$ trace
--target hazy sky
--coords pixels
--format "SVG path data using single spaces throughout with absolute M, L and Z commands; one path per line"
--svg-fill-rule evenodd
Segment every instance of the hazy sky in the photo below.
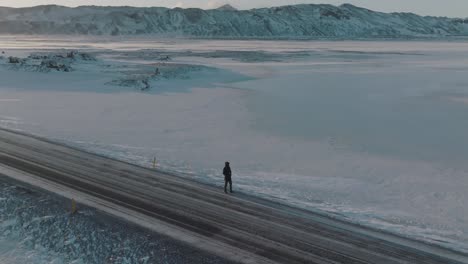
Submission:
M 143 6 L 190 7 L 213 8 L 223 4 L 228 3 L 240 9 L 246 9 L 258 7 L 272 6 L 303 3 L 328 3 L 338 5 L 344 3 L 350 3 L 359 6 L 365 7 L 373 10 L 389 12 L 397 11 L 414 12 L 423 15 L 430 15 L 460 17 L 468 17 L 468 0 L 349 0 L 345 1 L 335 0 L 54 0 L 0 0 L 0 6 L 7 6 L 20 7 L 47 4 L 54 4 L 70 6 L 87 5 L 120 5 Z

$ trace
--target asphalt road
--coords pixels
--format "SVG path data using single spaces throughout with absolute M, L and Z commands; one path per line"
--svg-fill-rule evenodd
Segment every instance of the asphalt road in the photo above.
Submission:
M 206 185 L 163 172 L 145 168 L 78 150 L 36 137 L 11 131 L 0 129 L 0 174 L 76 200 L 155 231 L 165 234 L 201 249 L 241 263 L 283 263 L 287 264 L 304 263 L 312 264 L 333 263 L 355 264 L 360 263 L 444 263 L 468 263 L 468 255 L 383 232 L 374 230 L 331 218 L 323 215 L 252 197 L 242 193 L 224 194 L 223 189 Z

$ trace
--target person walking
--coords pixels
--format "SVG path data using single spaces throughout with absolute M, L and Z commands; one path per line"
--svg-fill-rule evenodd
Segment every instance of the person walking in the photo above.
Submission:
M 227 193 L 227 188 L 228 182 L 230 187 L 230 192 L 233 193 L 232 188 L 232 180 L 231 176 L 232 174 L 229 162 L 225 162 L 225 166 L 223 170 L 223 173 L 225 180 L 224 192 Z

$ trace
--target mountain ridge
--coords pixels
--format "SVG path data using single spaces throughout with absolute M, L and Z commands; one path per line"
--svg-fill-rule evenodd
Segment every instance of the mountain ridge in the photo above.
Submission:
M 216 9 L 207 10 L 195 8 L 183 8 L 112 6 L 90 6 L 68 7 L 56 5 L 46 5 L 24 8 L 16 8 L 0 7 L 0 34 L 34 34 L 87 35 L 148 35 L 209 38 L 284 38 L 293 39 L 316 38 L 390 38 L 468 36 L 468 19 L 427 16 L 422 16 L 411 13 L 398 12 L 390 13 L 378 12 L 348 4 L 337 6 L 326 4 L 301 4 L 245 10 L 238 10 L 226 5 Z
M 225 4 L 221 6 L 215 9 L 218 9 L 216 10 L 232 11 L 238 11 L 238 9 L 229 4 Z

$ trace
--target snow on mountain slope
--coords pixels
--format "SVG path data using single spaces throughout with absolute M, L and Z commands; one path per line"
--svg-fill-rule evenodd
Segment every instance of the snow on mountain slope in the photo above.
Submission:
M 224 4 L 226 5 L 223 5 L 217 8 L 217 10 L 228 11 L 237 11 L 239 10 L 235 8 L 229 4 Z
M 393 37 L 397 38 L 406 37 L 468 35 L 468 19 L 459 19 L 440 17 L 424 17 L 409 13 L 385 13 L 377 12 L 347 4 L 339 6 L 306 4 L 247 10 L 233 10 L 229 8 L 206 10 L 191 8 L 186 9 L 178 8 L 171 9 L 158 7 L 143 8 L 129 7 L 108 7 L 86 6 L 71 8 L 53 5 L 14 9 L 0 7 L 0 34 L 72 34 L 95 35 L 152 35 L 215 38 L 329 38 Z

